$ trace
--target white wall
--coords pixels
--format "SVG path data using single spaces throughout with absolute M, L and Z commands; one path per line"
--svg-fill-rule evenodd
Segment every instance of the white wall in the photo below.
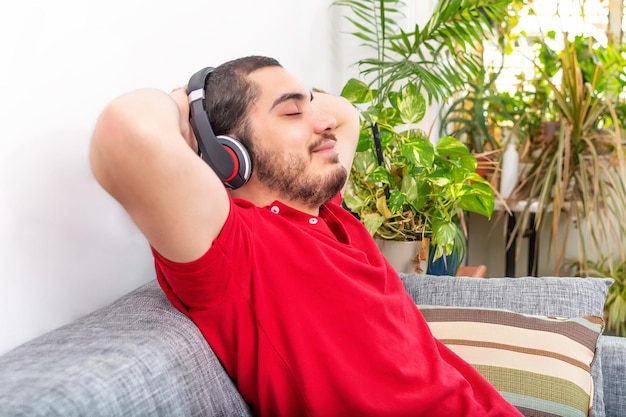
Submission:
M 96 118 L 105 104 L 119 94 L 138 87 L 156 87 L 167 91 L 182 84 L 197 69 L 243 55 L 258 54 L 273 56 L 308 85 L 338 93 L 345 79 L 347 62 L 340 45 L 347 37 L 338 35 L 336 8 L 329 8 L 330 0 L 233 0 L 226 2 L 191 0 L 168 2 L 137 0 L 86 1 L 82 0 L 35 0 L 28 2 L 3 2 L 0 6 L 0 265 L 0 354 L 23 342 L 72 320 L 108 303 L 122 294 L 153 278 L 152 262 L 147 245 L 125 213 L 95 182 L 88 167 L 87 152 L 90 134 Z

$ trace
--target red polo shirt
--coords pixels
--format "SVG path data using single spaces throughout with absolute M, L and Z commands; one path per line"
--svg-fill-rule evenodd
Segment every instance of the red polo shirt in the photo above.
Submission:
M 277 202 L 261 209 L 244 200 L 232 199 L 229 216 L 219 236 L 205 255 L 192 262 L 181 264 L 166 260 L 155 251 L 157 278 L 171 302 L 195 322 L 236 384 L 245 399 L 259 416 L 442 416 L 520 416 L 515 408 L 508 404 L 481 375 L 432 337 L 427 325 L 396 274 L 386 261 L 361 223 L 340 206 L 330 203 L 322 206 L 319 217 L 309 215 Z

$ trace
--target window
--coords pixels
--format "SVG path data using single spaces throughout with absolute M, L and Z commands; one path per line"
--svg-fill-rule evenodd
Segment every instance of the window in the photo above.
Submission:
M 594 37 L 599 43 L 604 45 L 608 42 L 609 16 L 609 0 L 538 0 L 534 1 L 528 0 L 518 13 L 519 21 L 517 25 L 512 31 L 512 39 L 511 52 L 503 57 L 495 43 L 485 43 L 484 48 L 484 58 L 487 65 L 497 68 L 502 64 L 503 70 L 496 83 L 498 90 L 503 91 L 512 90 L 519 82 L 518 77 L 533 74 L 534 70 L 531 58 L 539 47 L 532 41 L 536 39 L 544 39 L 552 49 L 559 50 L 563 47 L 563 34 L 567 33 L 570 38 L 583 34 Z M 620 20 L 622 15 L 621 10 L 617 10 Z M 624 5 L 618 3 L 618 9 Z

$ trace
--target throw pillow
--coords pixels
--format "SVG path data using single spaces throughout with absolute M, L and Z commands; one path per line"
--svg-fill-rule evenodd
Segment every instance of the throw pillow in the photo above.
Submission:
M 463 359 L 474 366 L 503 396 L 526 416 L 559 416 L 584 417 L 589 415 L 593 392 L 591 368 L 595 355 L 596 342 L 603 328 L 603 319 L 597 316 L 562 319 L 552 317 L 525 315 L 502 309 L 451 307 L 420 305 L 421 310 L 434 336 Z

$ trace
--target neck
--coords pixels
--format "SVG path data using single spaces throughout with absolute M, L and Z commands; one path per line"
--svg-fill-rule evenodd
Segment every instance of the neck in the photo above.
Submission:
M 279 201 L 284 204 L 302 212 L 315 216 L 319 216 L 319 206 L 312 207 L 299 201 L 287 198 L 259 183 L 255 178 L 251 178 L 250 181 L 238 189 L 229 191 L 232 197 L 244 199 L 251 202 L 259 207 L 264 207 L 270 205 L 275 201 Z

